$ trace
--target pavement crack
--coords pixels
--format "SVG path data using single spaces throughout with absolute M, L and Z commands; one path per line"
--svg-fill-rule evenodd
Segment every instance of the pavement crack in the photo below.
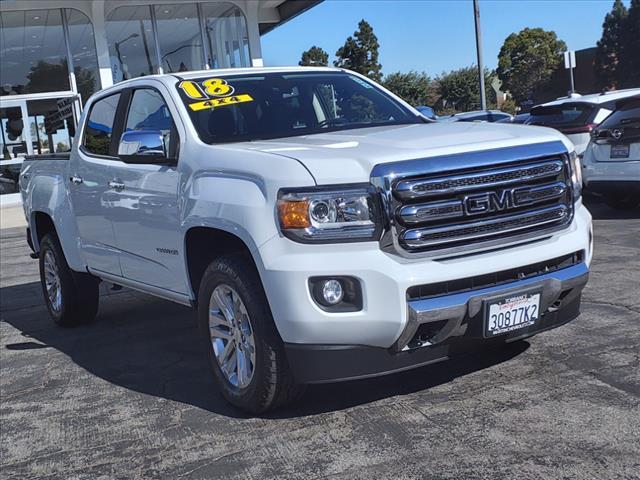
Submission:
M 636 308 L 635 306 L 622 304 L 617 303 L 613 302 L 595 301 L 591 300 L 583 300 L 582 302 L 585 304 L 601 305 L 612 306 L 622 308 L 624 308 L 632 312 L 636 313 L 640 313 L 640 309 Z

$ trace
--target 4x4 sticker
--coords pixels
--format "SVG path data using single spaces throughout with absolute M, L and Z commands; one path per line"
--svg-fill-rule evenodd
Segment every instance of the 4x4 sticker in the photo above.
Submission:
M 209 78 L 200 83 L 189 80 L 182 81 L 178 86 L 188 98 L 201 101 L 186 104 L 194 111 L 199 111 L 205 109 L 210 109 L 222 106 L 253 101 L 253 98 L 248 94 L 234 94 L 235 90 L 233 86 L 229 85 L 226 80 L 218 78 Z

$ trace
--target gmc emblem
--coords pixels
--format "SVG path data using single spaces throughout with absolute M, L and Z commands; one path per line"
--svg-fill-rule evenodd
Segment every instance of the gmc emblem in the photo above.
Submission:
M 478 214 L 497 212 L 512 209 L 532 203 L 532 199 L 530 193 L 531 189 L 527 187 L 516 188 L 470 195 L 464 197 L 463 202 L 466 215 L 480 215 Z

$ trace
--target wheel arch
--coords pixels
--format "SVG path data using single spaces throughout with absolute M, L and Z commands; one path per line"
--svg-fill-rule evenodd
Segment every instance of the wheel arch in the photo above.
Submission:
M 253 265 L 262 281 L 261 268 L 262 264 L 256 247 L 253 243 L 238 235 L 238 231 L 233 232 L 215 226 L 201 225 L 192 226 L 186 230 L 184 237 L 185 264 L 190 288 L 196 305 L 200 285 L 204 272 L 211 262 L 222 256 L 235 253 L 245 256 Z
M 52 232 L 58 235 L 52 216 L 50 214 L 43 211 L 33 211 L 31 214 L 32 219 L 31 224 L 31 237 L 35 251 L 40 252 L 40 244 L 45 235 Z

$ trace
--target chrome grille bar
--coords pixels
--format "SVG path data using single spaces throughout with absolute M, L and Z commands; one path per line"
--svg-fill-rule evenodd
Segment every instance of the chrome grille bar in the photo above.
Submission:
M 464 198 L 451 201 L 441 201 L 422 204 L 410 205 L 406 205 L 400 208 L 399 213 L 399 219 L 405 224 L 413 224 L 450 218 L 462 217 L 466 215 L 472 215 L 475 213 L 469 212 L 465 212 L 464 205 Z M 561 182 L 553 182 L 555 183 L 529 188 L 523 188 L 516 190 L 517 201 L 524 205 L 534 205 L 560 197 L 565 193 L 567 188 L 565 184 Z
M 445 243 L 476 240 L 497 235 L 502 235 L 521 230 L 545 225 L 563 220 L 569 215 L 569 209 L 564 205 L 559 205 L 549 208 L 513 215 L 457 225 L 433 228 L 422 228 L 406 230 L 401 236 L 401 242 L 412 248 L 423 248 Z
M 395 186 L 394 194 L 401 200 L 412 200 L 420 198 L 451 194 L 473 190 L 479 188 L 491 188 L 525 182 L 529 182 L 544 178 L 555 177 L 562 171 L 564 163 L 560 160 L 550 161 L 488 170 L 433 179 L 401 180 Z

